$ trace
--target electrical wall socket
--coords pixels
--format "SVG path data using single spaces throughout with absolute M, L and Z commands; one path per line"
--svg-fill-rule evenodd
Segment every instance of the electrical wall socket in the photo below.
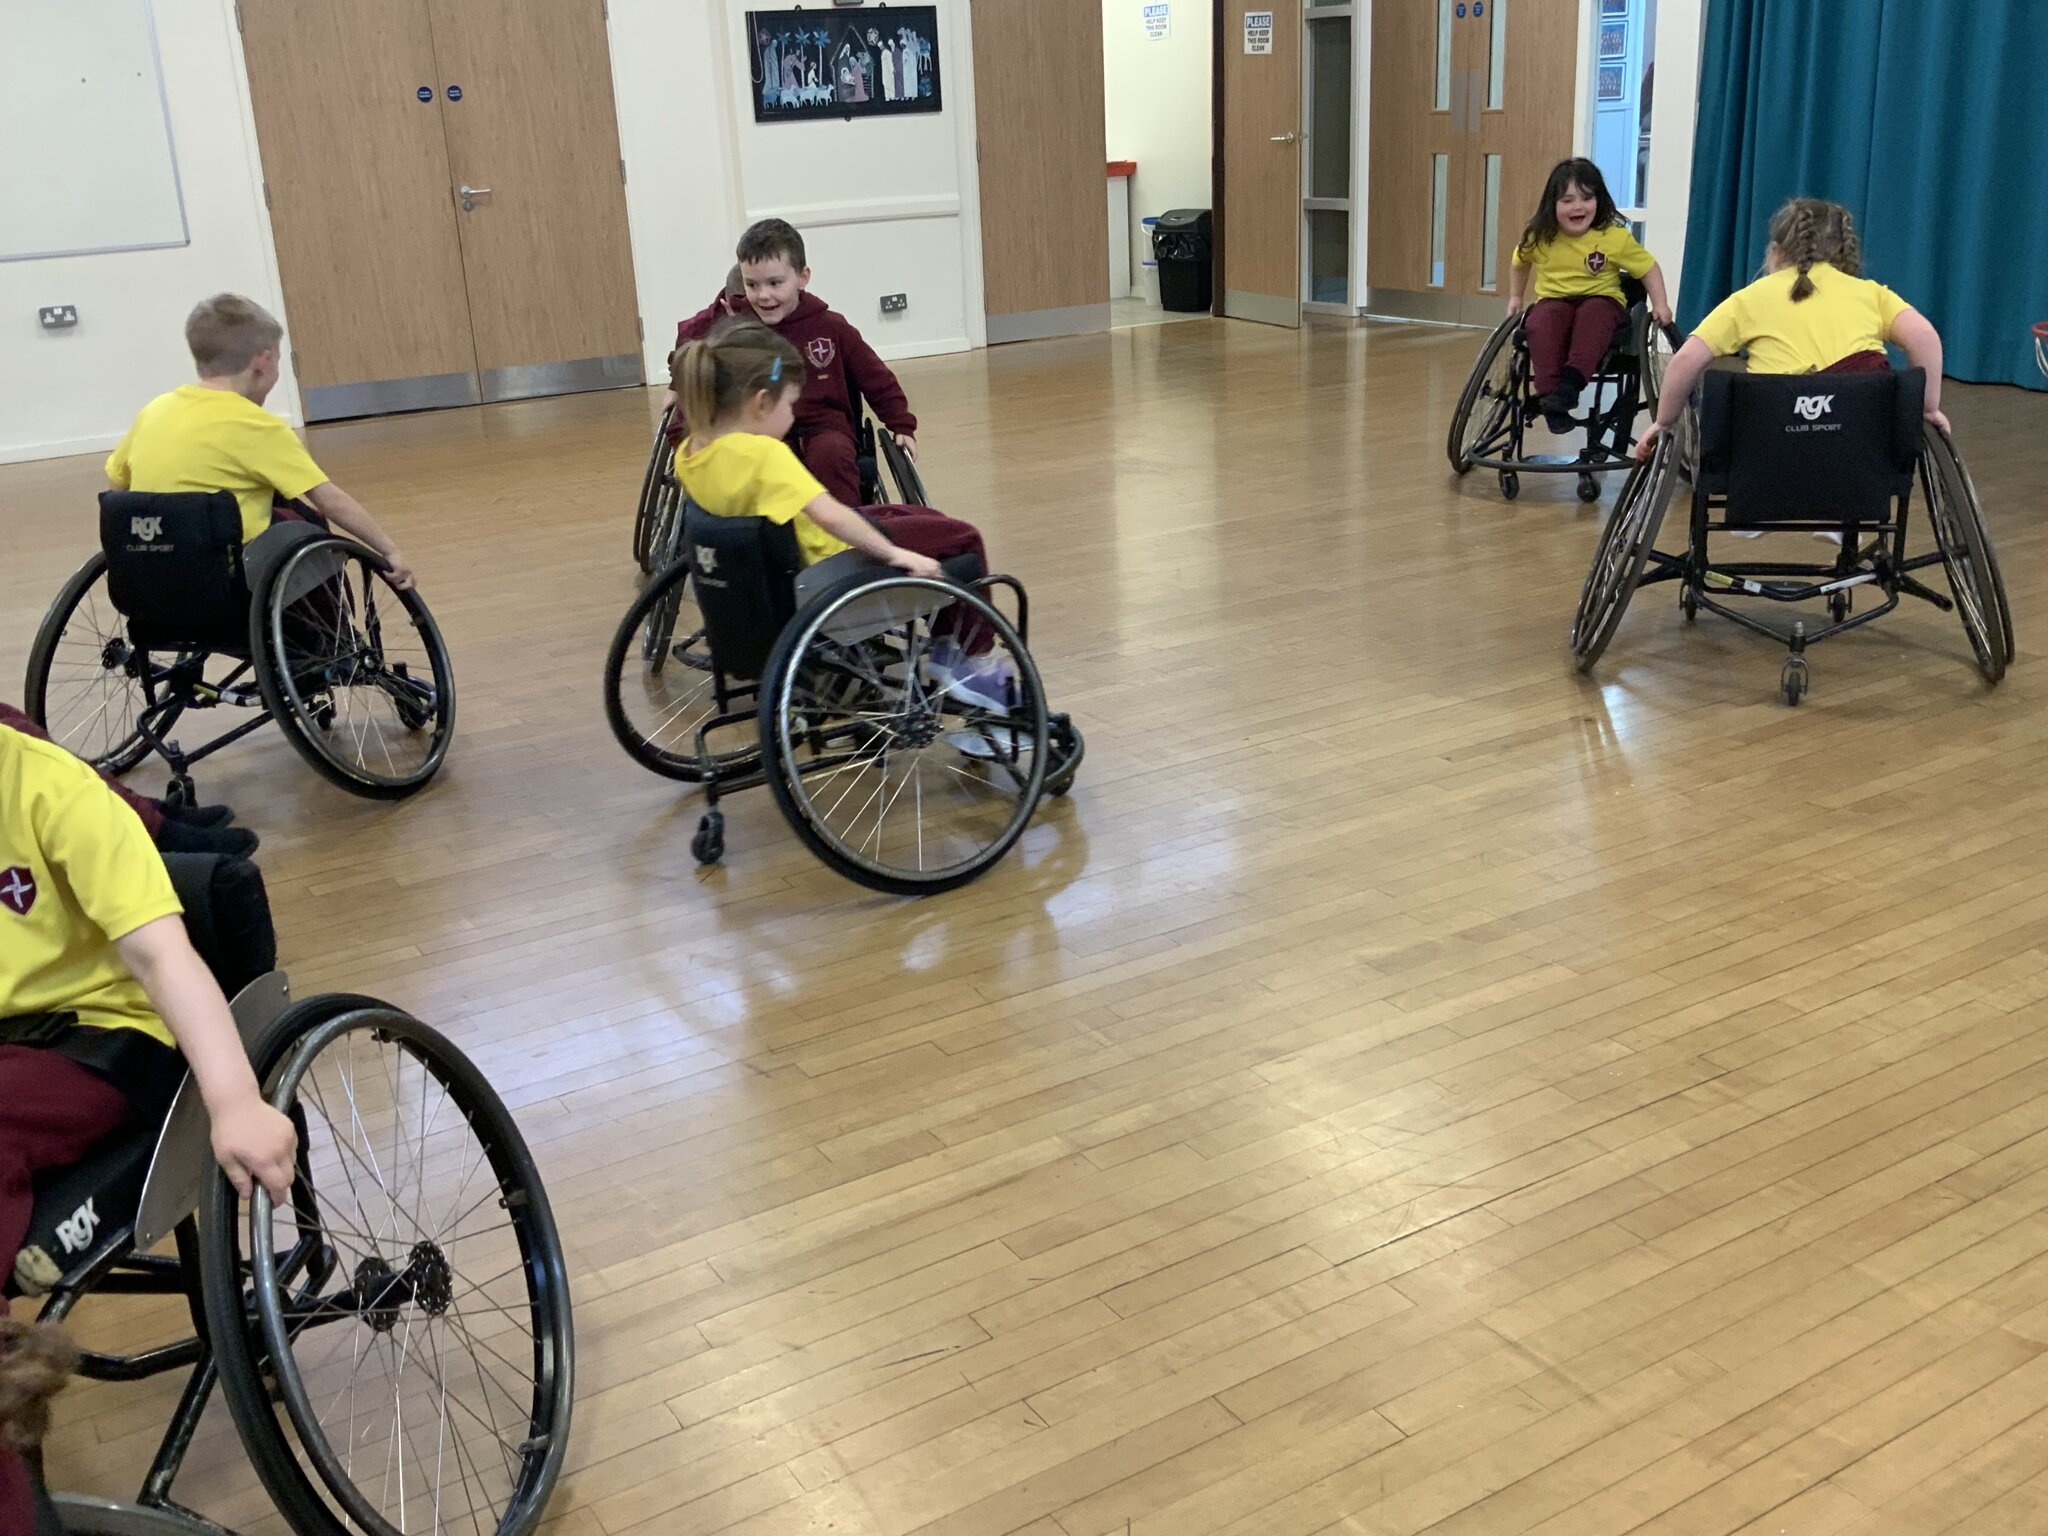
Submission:
M 67 305 L 40 306 L 38 313 L 40 323 L 45 330 L 57 330 L 75 327 L 78 323 L 78 315 L 75 305 Z
M 880 300 L 881 312 L 885 314 L 894 314 L 903 312 L 907 309 L 908 301 L 907 294 L 898 293 L 883 295 Z

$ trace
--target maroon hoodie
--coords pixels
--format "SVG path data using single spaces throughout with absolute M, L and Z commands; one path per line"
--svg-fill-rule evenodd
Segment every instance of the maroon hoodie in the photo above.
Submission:
M 794 346 L 805 361 L 805 382 L 795 408 L 795 438 L 829 425 L 851 432 L 854 419 L 851 392 L 855 387 L 889 432 L 914 435 L 918 423 L 895 376 L 850 322 L 806 290 L 777 332 Z M 723 292 L 709 307 L 678 325 L 677 346 L 704 336 L 729 313 Z M 733 312 L 752 313 L 741 300 L 735 299 Z

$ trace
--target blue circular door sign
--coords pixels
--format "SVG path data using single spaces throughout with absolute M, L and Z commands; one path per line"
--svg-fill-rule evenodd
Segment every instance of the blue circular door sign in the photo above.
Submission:
M 1472 9 L 1474 17 L 1480 17 L 1484 15 L 1484 0 L 1474 0 Z
M 421 103 L 430 103 L 433 98 L 433 92 L 431 87 L 422 85 L 416 92 L 417 98 Z
M 462 88 L 458 85 L 451 84 L 446 91 L 447 99 L 452 102 L 459 102 L 463 96 Z
M 1461 3 L 1456 6 L 1456 14 L 1459 18 L 1463 18 L 1466 14 L 1466 8 L 1465 4 Z

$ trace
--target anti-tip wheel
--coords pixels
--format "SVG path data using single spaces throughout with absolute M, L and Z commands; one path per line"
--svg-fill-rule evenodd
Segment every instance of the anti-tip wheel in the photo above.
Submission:
M 1499 476 L 1499 488 L 1504 498 L 1511 501 L 1518 497 L 1520 486 L 1518 473 L 1512 471 L 1502 471 Z
M 722 861 L 724 852 L 724 830 L 722 813 L 715 810 L 705 813 L 691 842 L 691 852 L 700 865 L 716 865 Z
M 163 799 L 167 807 L 175 808 L 195 806 L 198 802 L 195 782 L 189 774 L 180 773 L 172 777 L 167 784 Z
M 1591 503 L 1597 501 L 1600 495 L 1599 481 L 1593 475 L 1581 475 L 1578 479 L 1576 490 L 1578 498 L 1582 503 Z
M 1800 655 L 1787 658 L 1781 673 L 1781 690 L 1787 706 L 1797 706 L 1808 690 L 1809 684 L 1808 664 Z

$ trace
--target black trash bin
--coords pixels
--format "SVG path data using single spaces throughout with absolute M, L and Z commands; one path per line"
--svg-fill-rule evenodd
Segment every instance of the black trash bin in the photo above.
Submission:
M 1165 310 L 1179 312 L 1209 312 L 1212 307 L 1212 268 L 1211 215 L 1208 209 L 1176 209 L 1159 216 L 1152 233 L 1153 252 L 1158 272 L 1161 303 Z

